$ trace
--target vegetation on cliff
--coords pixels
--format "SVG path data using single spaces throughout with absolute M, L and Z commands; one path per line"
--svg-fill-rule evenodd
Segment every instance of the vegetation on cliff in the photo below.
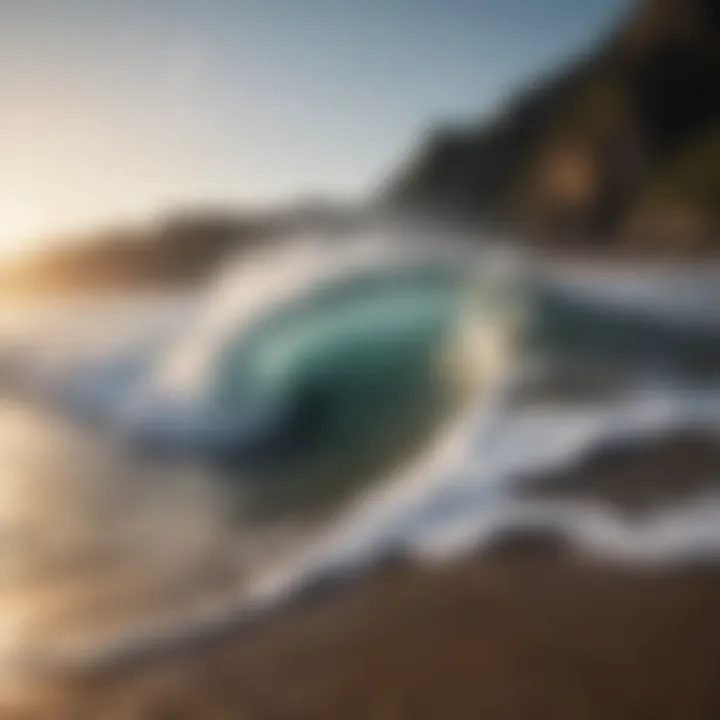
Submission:
M 579 242 L 634 244 L 639 240 L 650 247 L 679 249 L 717 246 L 720 230 L 717 199 L 720 193 L 720 4 L 714 0 L 645 0 L 601 46 L 548 80 L 537 82 L 500 113 L 472 128 L 440 130 L 383 190 L 384 202 L 403 211 L 512 223 L 536 233 Z

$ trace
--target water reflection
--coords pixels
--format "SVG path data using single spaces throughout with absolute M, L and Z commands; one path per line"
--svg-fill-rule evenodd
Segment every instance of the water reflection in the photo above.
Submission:
M 247 536 L 234 524 L 223 489 L 188 464 L 142 462 L 101 432 L 74 425 L 52 414 L 5 403 L 0 408 L 0 530 L 3 541 L 0 582 L 0 655 L 3 660 L 32 653 L 73 650 L 161 625 L 219 602 L 240 591 L 251 569 L 295 545 L 300 528 L 275 526 Z

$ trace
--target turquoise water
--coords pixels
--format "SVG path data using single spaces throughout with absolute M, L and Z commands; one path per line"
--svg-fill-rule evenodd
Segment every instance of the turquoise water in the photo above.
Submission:
M 459 271 L 434 267 L 406 267 L 358 274 L 351 279 L 325 285 L 263 319 L 222 348 L 211 389 L 214 403 L 224 417 L 271 416 L 268 429 L 243 459 L 259 482 L 254 485 L 259 504 L 276 502 L 280 498 L 296 507 L 299 502 L 317 503 L 321 494 L 330 496 L 348 489 L 361 477 L 367 482 L 376 472 L 385 471 L 427 435 L 453 403 L 452 380 L 441 369 L 442 354 L 456 325 L 464 285 Z

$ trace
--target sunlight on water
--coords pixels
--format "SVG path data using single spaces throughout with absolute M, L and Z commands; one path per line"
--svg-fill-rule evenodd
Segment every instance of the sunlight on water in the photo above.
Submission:
M 6 625 L 2 636 L 3 650 L 32 655 L 37 649 L 82 642 L 97 635 L 114 635 L 178 612 L 199 594 L 211 594 L 236 581 L 236 559 L 231 553 L 221 503 L 212 488 L 178 467 L 150 473 L 136 466 L 105 438 L 21 408 L 3 408 L 0 431 L 0 484 L 3 546 L 1 615 Z

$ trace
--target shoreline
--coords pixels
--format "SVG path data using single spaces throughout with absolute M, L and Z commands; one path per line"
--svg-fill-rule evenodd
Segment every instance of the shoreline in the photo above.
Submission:
M 252 626 L 222 633 L 123 668 L 106 669 L 47 685 L 39 694 L 40 701 L 31 712 L 1 717 L 46 720 L 192 718 L 446 718 L 606 718 L 665 717 L 714 718 L 720 710 L 720 695 L 715 688 L 716 669 L 720 660 L 720 622 L 716 621 L 720 592 L 720 558 L 699 555 L 694 562 L 664 566 L 624 565 L 585 555 L 554 534 L 531 529 L 498 537 L 482 554 L 445 564 L 419 566 L 400 557 L 351 582 L 265 616 Z M 538 495 L 599 493 L 619 510 L 633 513 L 675 503 L 687 477 L 693 496 L 720 486 L 720 452 L 713 436 L 686 434 L 588 458 L 576 470 L 554 473 L 527 483 L 528 492 Z M 659 468 L 663 471 L 654 498 L 652 479 Z M 566 476 L 577 477 L 575 493 Z

